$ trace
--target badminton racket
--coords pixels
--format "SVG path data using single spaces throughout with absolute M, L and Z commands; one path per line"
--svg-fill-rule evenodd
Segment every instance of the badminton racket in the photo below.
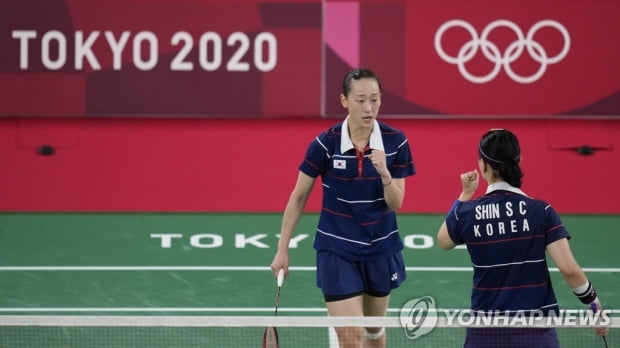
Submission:
M 263 348 L 279 348 L 279 340 L 277 330 L 275 326 L 269 326 L 271 327 L 266 327 L 264 332 L 263 339 Z M 280 291 L 283 283 L 284 277 L 284 270 L 280 268 L 277 278 L 277 285 L 275 301 L 275 311 L 274 316 L 277 316 L 278 309 L 279 303 Z
M 593 301 L 590 305 L 592 310 L 594 314 L 596 314 L 598 310 L 597 304 L 594 302 Z M 608 348 L 608 344 L 605 336 L 601 336 L 603 340 L 605 347 L 606 348 Z

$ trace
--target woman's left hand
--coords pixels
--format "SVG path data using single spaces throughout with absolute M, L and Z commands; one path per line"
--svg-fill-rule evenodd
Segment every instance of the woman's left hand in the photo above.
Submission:
M 387 168 L 386 160 L 386 156 L 385 152 L 378 150 L 372 150 L 371 154 L 368 157 L 376 170 L 382 177 L 390 177 L 390 174 Z

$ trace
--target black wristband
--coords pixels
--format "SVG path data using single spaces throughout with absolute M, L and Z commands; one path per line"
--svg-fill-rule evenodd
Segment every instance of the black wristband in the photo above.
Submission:
M 597 297 L 596 291 L 595 290 L 590 282 L 588 282 L 588 288 L 582 293 L 578 293 L 574 292 L 574 294 L 578 297 L 581 302 L 585 304 L 589 304 L 595 301 Z

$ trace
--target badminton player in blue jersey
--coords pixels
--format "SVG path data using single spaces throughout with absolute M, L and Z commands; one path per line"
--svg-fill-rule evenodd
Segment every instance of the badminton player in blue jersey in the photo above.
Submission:
M 543 201 L 529 197 L 521 189 L 523 174 L 520 167 L 521 155 L 518 139 L 511 131 L 494 128 L 483 135 L 478 147 L 479 169 L 461 174 L 462 192 L 449 212 L 437 235 L 439 247 L 448 250 L 459 244 L 466 244 L 474 269 L 471 307 L 473 314 L 524 315 L 550 316 L 559 314 L 559 307 L 553 290 L 546 260 L 546 251 L 557 266 L 566 282 L 572 289 L 580 301 L 587 305 L 594 304 L 598 310 L 602 308 L 594 288 L 574 258 L 568 243 L 569 234 L 551 205 Z M 468 328 L 465 347 L 559 347 L 555 329 L 478 329 Z M 488 184 L 486 192 L 482 197 L 472 198 L 478 186 L 480 175 Z M 596 334 L 604 336 L 609 330 L 605 328 L 595 328 Z
M 323 292 L 329 316 L 386 316 L 391 289 L 399 286 L 406 276 L 401 251 L 403 246 L 399 233 L 395 213 L 402 205 L 405 193 L 405 178 L 414 174 L 414 166 L 408 140 L 402 132 L 377 120 L 381 101 L 381 83 L 375 73 L 367 69 L 354 69 L 344 76 L 341 105 L 348 111 L 348 116 L 316 137 L 310 144 L 300 166 L 297 181 L 284 211 L 278 248 L 271 266 L 275 274 L 282 268 L 288 277 L 289 260 L 288 251 L 289 242 L 317 177 L 321 177 L 323 192 L 322 208 L 314 240 L 314 247 L 317 252 L 317 285 Z M 336 328 L 340 347 L 384 347 L 386 343 L 385 328 Z

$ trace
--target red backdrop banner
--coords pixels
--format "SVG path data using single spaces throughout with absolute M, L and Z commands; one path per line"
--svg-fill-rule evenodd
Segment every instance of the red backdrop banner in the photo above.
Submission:
M 533 117 L 580 116 L 616 117 L 620 115 L 620 48 L 615 39 L 620 36 L 618 21 L 619 0 L 513 0 L 509 1 L 357 0 L 167 0 L 0 0 L 0 116 L 269 117 L 341 117 L 343 112 L 338 100 L 342 78 L 349 69 L 363 65 L 376 71 L 383 80 L 383 117 Z
M 613 38 L 620 36 L 618 21 L 620 1 L 557 0 L 477 1 L 446 0 L 442 1 L 327 1 L 326 47 L 327 97 L 339 93 L 339 81 L 350 66 L 371 66 L 383 77 L 384 93 L 383 114 L 404 116 L 419 115 L 460 115 L 512 117 L 535 117 L 561 115 L 620 116 L 620 47 Z M 337 98 L 328 99 L 326 111 L 329 115 L 340 115 L 341 111 Z M 348 40 L 358 40 L 352 43 L 341 37 L 340 28 L 344 23 L 349 30 Z
M 301 115 L 317 116 L 320 112 L 321 7 L 321 1 L 224 1 L 50 0 L 0 1 L 0 108 L 0 114 L 21 116 L 38 115 L 168 116 L 172 117 L 189 116 L 247 117 Z M 287 87 L 294 81 L 296 88 Z
M 46 211 L 55 212 L 282 212 L 293 188 L 308 144 L 322 131 L 334 124 L 335 119 L 225 119 L 203 118 L 190 119 L 64 118 L 0 118 L 0 212 Z M 499 127 L 509 129 L 519 136 L 523 156 L 524 190 L 530 196 L 546 200 L 562 213 L 583 213 L 620 214 L 618 174 L 620 163 L 620 120 L 528 120 L 466 119 L 452 120 L 400 119 L 388 121 L 390 125 L 403 131 L 409 139 L 417 174 L 407 179 L 406 196 L 401 213 L 445 213 L 461 191 L 459 174 L 477 168 L 477 146 L 481 135 L 489 129 Z M 306 211 L 317 212 L 321 209 L 322 189 L 319 178 L 309 199 Z M 41 145 L 52 145 L 56 151 L 52 156 L 38 155 Z M 593 154 L 584 157 L 575 150 L 584 144 L 595 149 Z M 476 195 L 485 193 L 486 185 L 482 182 Z

